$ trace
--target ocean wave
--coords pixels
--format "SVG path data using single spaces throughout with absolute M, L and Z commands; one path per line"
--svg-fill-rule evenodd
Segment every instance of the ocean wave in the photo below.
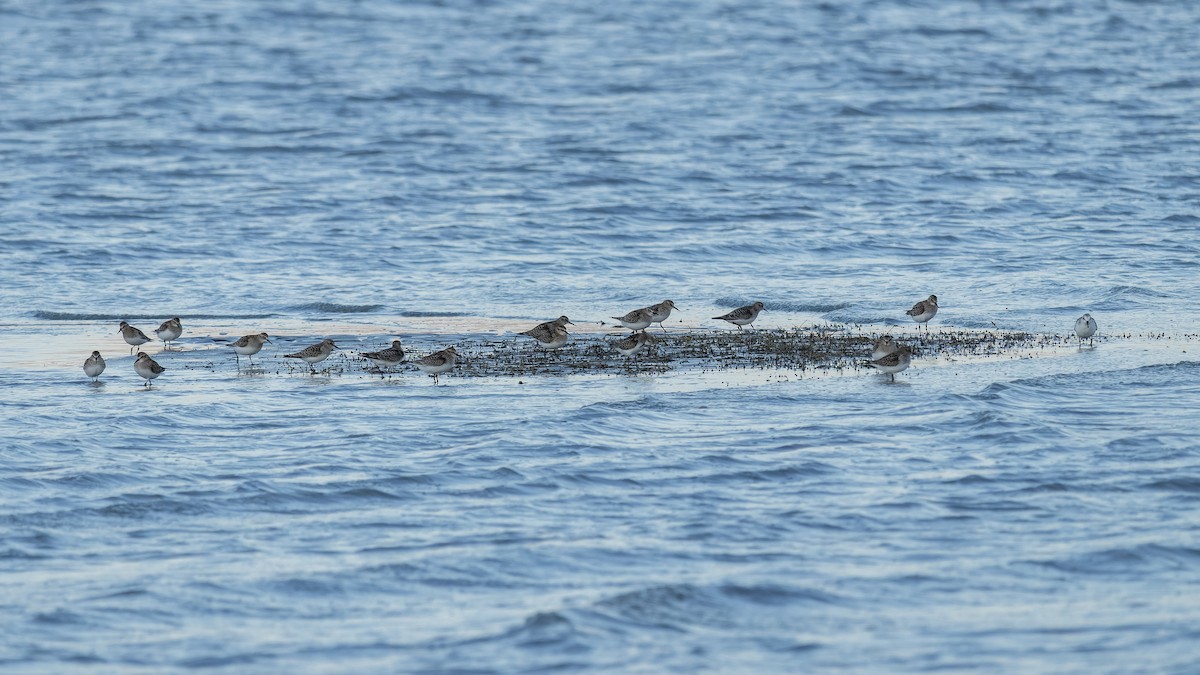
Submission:
M 168 313 L 151 314 L 135 313 L 116 314 L 112 313 L 62 312 L 43 310 L 37 310 L 30 314 L 34 318 L 51 321 L 131 321 L 160 320 L 168 316 L 177 316 L 182 320 L 233 320 L 277 318 L 278 314 L 184 314 L 172 315 Z
M 405 310 L 395 313 L 399 316 L 408 318 L 427 317 L 435 318 L 438 317 L 456 317 L 471 316 L 471 313 L 459 312 L 446 312 L 426 310 Z
M 384 308 L 382 304 L 353 305 L 322 302 L 314 302 L 291 307 L 290 309 L 296 311 L 304 311 L 336 314 L 345 313 L 369 313 L 377 311 Z
M 1095 575 L 1112 575 L 1141 574 L 1155 571 L 1190 570 L 1200 569 L 1200 549 L 1183 546 L 1169 546 L 1157 544 L 1144 544 L 1130 547 L 1112 548 L 1081 553 L 1049 560 L 1031 561 L 1036 565 L 1064 572 Z

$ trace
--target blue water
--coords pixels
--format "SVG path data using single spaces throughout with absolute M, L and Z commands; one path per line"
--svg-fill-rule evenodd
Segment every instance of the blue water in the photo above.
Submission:
M 1186 1 L 920 2 L 549 2 L 49 2 L 0 2 L 0 670 L 19 672 L 725 672 L 1195 672 L 1200 669 L 1200 337 L 1200 125 L 1200 5 Z M 648 373 L 524 378 L 448 377 L 437 387 L 411 369 L 383 379 L 357 369 L 353 355 L 401 336 L 415 355 L 567 314 L 586 326 L 669 296 L 681 309 L 667 327 L 722 329 L 707 317 L 762 299 L 764 327 L 842 325 L 865 331 L 910 331 L 902 310 L 932 292 L 943 306 L 932 326 L 1067 334 L 1078 314 L 1092 312 L 1102 330 L 1095 349 L 1054 348 L 990 359 L 918 363 L 892 386 L 873 374 Z M 169 370 L 143 392 L 115 323 L 125 318 L 147 330 L 173 315 L 185 318 L 179 351 L 153 354 Z M 344 347 L 327 375 L 290 370 L 279 354 L 331 335 Z M 279 337 L 261 356 L 264 370 L 239 373 L 221 339 L 263 330 Z M 110 359 L 101 385 L 90 385 L 79 366 L 93 348 Z

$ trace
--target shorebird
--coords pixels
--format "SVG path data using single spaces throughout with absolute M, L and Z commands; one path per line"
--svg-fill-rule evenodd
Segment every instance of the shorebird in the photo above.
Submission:
M 757 318 L 759 313 L 764 310 L 764 304 L 761 302 L 755 302 L 754 304 L 742 307 L 734 310 L 722 316 L 712 318 L 728 321 L 737 325 L 739 329 L 746 325 L 752 324 Z
M 900 346 L 892 353 L 877 359 L 869 361 L 868 364 L 876 368 L 879 372 L 889 375 L 892 381 L 895 381 L 895 374 L 905 370 L 911 365 L 911 348 L 906 345 Z
M 567 343 L 569 335 L 565 328 L 567 324 L 574 325 L 565 314 L 554 321 L 542 323 L 529 330 L 518 334 L 533 337 L 541 347 L 548 349 L 557 349 L 563 347 Z
M 1094 345 L 1093 337 L 1096 332 L 1098 327 L 1096 321 L 1091 317 L 1090 313 L 1086 313 L 1077 319 L 1074 329 L 1079 341 L 1080 347 L 1084 339 L 1089 339 L 1089 347 Z
M 927 299 L 916 303 L 906 314 L 912 317 L 919 324 L 926 324 L 926 329 L 928 329 L 927 322 L 933 318 L 938 312 L 938 303 L 937 296 L 931 294 Z
M 166 370 L 162 366 L 155 361 L 144 352 L 138 352 L 137 357 L 133 365 L 136 374 L 146 380 L 145 384 L 146 388 L 150 386 L 150 381 L 160 376 Z
M 303 360 L 310 365 L 310 372 L 315 372 L 314 364 L 325 360 L 336 347 L 332 339 L 325 339 L 320 343 L 307 347 L 296 353 L 285 355 L 285 358 L 297 358 Z
M 679 309 L 674 304 L 672 300 L 667 299 L 660 303 L 647 307 L 651 314 L 650 319 L 652 323 L 658 323 L 665 333 L 665 327 L 661 324 L 668 319 L 673 309 L 675 310 Z
M 262 349 L 264 343 L 270 342 L 267 332 L 243 336 L 230 345 L 235 352 L 235 357 L 240 367 L 240 355 L 247 355 L 250 359 L 251 365 L 253 365 L 252 356 L 257 353 Z
M 451 369 L 456 363 L 458 355 L 454 347 L 450 347 L 440 351 L 435 352 L 416 361 L 414 363 L 421 371 L 432 376 L 437 384 L 438 379 L 438 375 Z
M 630 312 L 622 317 L 612 317 L 620 322 L 625 327 L 635 331 L 643 330 L 652 323 L 652 311 L 648 308 L 641 308 Z
M 401 364 L 405 361 L 405 354 L 401 344 L 401 341 L 397 339 L 392 341 L 391 347 L 386 348 L 377 352 L 372 352 L 362 353 L 362 356 L 374 363 L 377 368 L 381 369 Z
M 90 357 L 86 359 L 83 365 L 83 369 L 86 375 L 91 378 L 93 382 L 98 381 L 98 376 L 103 373 L 106 367 L 106 363 L 102 357 L 99 351 L 93 351 Z
M 119 325 L 119 330 L 125 342 L 131 346 L 130 354 L 135 348 L 151 341 L 141 330 L 128 324 L 127 322 L 121 321 Z
M 169 343 L 181 336 L 183 330 L 179 317 L 175 317 L 164 322 L 154 331 L 159 339 L 165 343 L 165 348 L 169 348 Z
M 625 357 L 632 357 L 655 340 L 648 333 L 642 332 L 638 332 L 613 343 L 616 350 Z
M 896 351 L 899 346 L 891 336 L 885 335 L 874 341 L 872 347 L 871 360 L 876 360 L 888 355 Z

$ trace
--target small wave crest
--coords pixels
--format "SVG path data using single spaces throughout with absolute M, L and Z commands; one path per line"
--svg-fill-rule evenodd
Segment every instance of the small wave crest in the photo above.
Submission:
M 838 596 L 815 590 L 779 584 L 755 585 L 728 584 L 717 587 L 698 586 L 690 584 L 670 584 L 650 586 L 602 600 L 592 607 L 597 612 L 632 624 L 650 628 L 685 632 L 695 626 L 726 627 L 738 624 L 741 613 L 735 609 L 735 605 L 749 605 L 760 609 L 766 607 L 806 606 L 814 604 L 835 605 L 844 602 Z
M 1143 303 L 1148 300 L 1166 299 L 1171 297 L 1169 294 L 1143 287 L 1127 285 L 1115 285 L 1107 288 L 1097 299 L 1099 305 L 1116 310 L 1127 309 L 1126 304 Z
M 1059 571 L 1079 574 L 1108 575 L 1142 574 L 1151 571 L 1196 569 L 1200 564 L 1200 550 L 1184 546 L 1169 546 L 1157 544 L 1144 544 L 1135 546 L 1092 551 L 1050 560 L 1036 561 L 1037 565 Z
M 422 317 L 455 317 L 470 316 L 470 314 L 462 312 L 444 312 L 421 310 L 407 310 L 396 313 L 400 316 L 409 318 Z
M 33 318 L 51 321 L 101 321 L 160 320 L 170 313 L 153 314 L 155 315 L 132 313 L 121 314 L 111 313 L 61 312 L 42 310 L 38 310 L 31 313 Z M 177 316 L 182 320 L 247 319 L 257 319 L 274 318 L 276 314 L 181 314 Z
M 309 311 L 327 313 L 368 313 L 377 311 L 383 308 L 383 305 L 376 304 L 362 305 L 351 305 L 322 302 L 315 302 L 291 307 L 290 309 L 298 311 Z

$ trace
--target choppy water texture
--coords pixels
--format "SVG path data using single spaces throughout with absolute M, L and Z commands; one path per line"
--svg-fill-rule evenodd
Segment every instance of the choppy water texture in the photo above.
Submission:
M 793 672 L 812 671 L 1196 672 L 1200 667 L 1200 368 L 1197 345 L 1200 175 L 1200 5 L 1185 1 L 845 2 L 201 2 L 4 0 L 0 13 L 0 670 L 15 672 Z M 1050 336 L 1033 354 L 919 362 L 893 385 L 862 371 L 624 369 L 518 378 L 448 376 L 439 387 L 410 369 L 380 378 L 353 357 L 400 336 L 415 355 L 471 340 L 494 340 L 565 313 L 592 334 L 611 316 L 669 297 L 681 308 L 668 329 L 729 330 L 710 316 L 762 299 L 762 326 L 912 332 L 902 311 L 932 292 L 943 302 L 933 328 L 1026 330 Z M 152 351 L 168 372 L 143 392 L 115 323 L 125 318 L 147 330 L 178 314 L 186 327 L 177 352 Z M 255 370 L 239 372 L 222 340 L 263 329 L 278 337 Z M 315 377 L 279 356 L 329 335 L 344 346 Z M 1061 339 L 1085 310 L 1101 323 L 1096 349 L 1077 350 Z M 79 367 L 93 348 L 110 358 L 101 385 L 90 385 Z

